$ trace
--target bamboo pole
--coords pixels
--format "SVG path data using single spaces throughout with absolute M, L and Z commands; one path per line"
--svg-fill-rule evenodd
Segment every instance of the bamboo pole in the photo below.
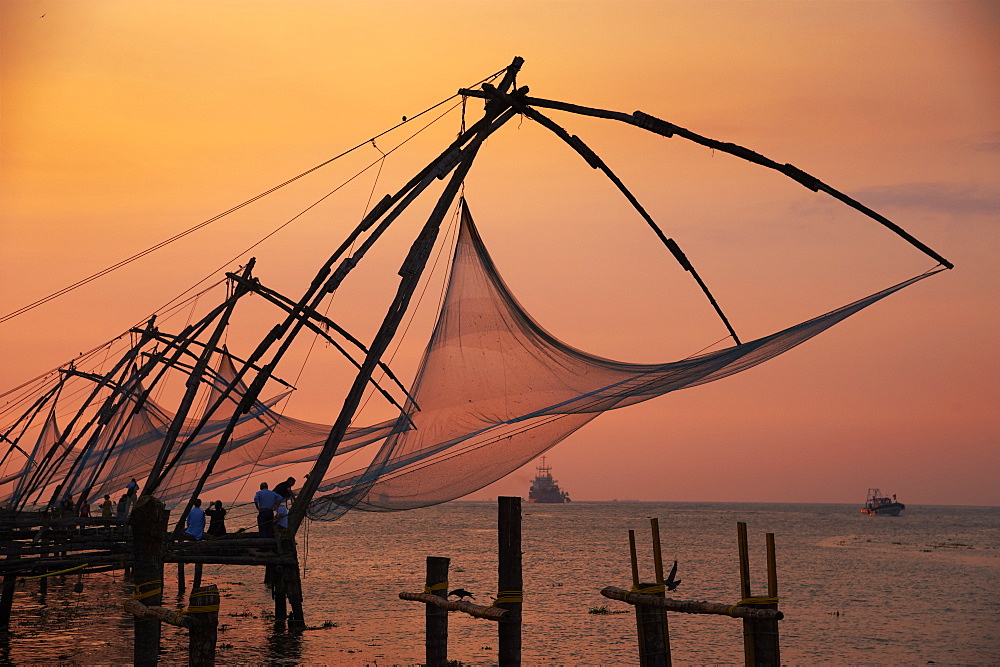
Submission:
M 504 106 L 490 103 L 487 108 L 486 123 L 470 142 L 466 149 L 459 151 L 458 164 L 417 238 L 412 245 L 399 272 L 401 279 L 395 296 L 370 346 L 361 370 L 357 374 L 340 411 L 289 515 L 289 530 L 294 534 L 305 517 L 306 510 L 336 453 L 359 406 L 370 378 L 395 334 L 419 282 L 443 220 L 452 204 L 481 146 L 489 135 L 513 117 L 513 112 Z M 436 176 L 445 177 L 453 167 L 449 165 L 440 165 Z M 513 79 L 513 73 L 509 71 L 505 81 Z
M 637 553 L 635 533 L 634 529 L 628 529 L 631 571 L 633 590 L 636 591 L 640 590 L 640 577 L 638 567 Z M 635 612 L 636 628 L 637 634 L 638 650 L 640 657 L 645 653 L 645 643 L 644 630 L 645 626 L 640 609 L 636 605 Z
M 630 114 L 582 106 L 563 102 L 524 96 L 521 101 L 528 106 L 556 109 L 582 115 L 621 121 L 669 138 L 674 135 L 712 149 L 727 153 L 748 161 L 777 171 L 815 192 L 822 191 L 887 227 L 916 248 L 949 269 L 953 268 L 953 264 L 888 219 L 843 193 L 824 183 L 815 177 L 787 163 L 782 164 L 737 144 L 715 140 L 639 111 Z M 460 89 L 459 95 L 489 99 L 490 94 L 484 90 Z
M 426 604 L 425 609 L 425 660 L 428 667 L 446 667 L 448 662 L 447 656 L 448 648 L 448 610 L 433 604 Z M 449 573 L 450 558 L 428 556 L 426 562 L 425 592 L 429 595 L 436 596 L 444 600 L 448 599 Z
M 453 601 L 441 598 L 434 594 L 426 593 L 400 592 L 398 597 L 403 600 L 416 601 L 450 611 L 459 611 L 474 617 L 503 623 L 510 622 L 513 617 L 509 611 L 493 606 L 488 607 L 462 600 Z
M 631 592 L 617 587 L 606 587 L 600 591 L 604 597 L 633 604 L 642 604 L 661 607 L 668 610 L 682 613 L 720 615 L 736 618 L 774 619 L 779 620 L 783 618 L 783 612 L 771 609 L 763 609 L 740 605 L 731 605 L 702 601 L 688 601 L 663 598 L 651 595 Z

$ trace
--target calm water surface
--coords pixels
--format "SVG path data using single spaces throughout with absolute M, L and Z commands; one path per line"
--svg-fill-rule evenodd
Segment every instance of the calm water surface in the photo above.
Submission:
M 524 505 L 523 534 L 525 594 L 523 648 L 526 665 L 637 664 L 633 614 L 593 615 L 587 610 L 604 605 L 613 610 L 629 610 L 630 606 L 601 597 L 601 587 L 631 585 L 627 529 L 637 530 L 643 579 L 653 578 L 648 516 L 659 518 L 666 561 L 678 560 L 681 584 L 672 597 L 730 603 L 739 599 L 736 521 L 747 521 L 750 536 L 753 594 L 766 594 L 764 532 L 776 533 L 780 599 L 782 659 L 789 664 L 1000 664 L 1000 508 L 910 506 L 903 517 L 863 517 L 855 506 L 692 503 L 577 502 L 565 506 Z M 416 664 L 423 659 L 423 604 L 398 600 L 399 591 L 422 591 L 426 555 L 451 557 L 451 585 L 472 590 L 485 605 L 496 592 L 496 504 L 458 501 L 422 510 L 393 514 L 352 513 L 336 523 L 312 523 L 300 541 L 305 562 L 304 587 L 307 630 L 299 633 L 274 632 L 270 614 L 273 607 L 258 567 L 205 566 L 205 581 L 223 589 L 219 663 Z M 0 645 L 0 663 L 123 663 L 131 661 L 131 622 L 119 605 L 132 591 L 118 574 L 86 575 L 82 594 L 72 591 L 77 578 L 53 579 L 43 600 L 34 581 L 18 585 L 11 638 Z M 672 653 L 675 663 L 743 663 L 741 622 L 723 617 L 670 614 Z M 451 613 L 449 657 L 470 665 L 495 662 L 497 642 L 494 623 Z M 186 660 L 186 631 L 164 625 L 164 662 Z M 175 566 L 167 565 L 165 604 L 178 603 Z M 234 510 L 235 527 L 254 523 Z

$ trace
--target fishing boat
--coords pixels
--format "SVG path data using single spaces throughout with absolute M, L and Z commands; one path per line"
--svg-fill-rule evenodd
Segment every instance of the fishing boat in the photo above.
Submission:
M 562 490 L 551 474 L 551 467 L 545 465 L 546 457 L 542 456 L 540 465 L 536 469 L 537 473 L 530 487 L 528 498 L 530 503 L 538 503 L 559 504 L 571 502 L 568 492 Z
M 869 488 L 867 498 L 864 507 L 860 510 L 863 515 L 875 516 L 875 515 L 898 516 L 905 508 L 905 504 L 898 502 L 894 493 L 891 497 L 883 496 L 879 488 Z

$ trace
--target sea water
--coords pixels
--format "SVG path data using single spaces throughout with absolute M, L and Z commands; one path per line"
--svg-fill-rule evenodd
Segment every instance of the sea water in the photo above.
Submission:
M 748 523 L 752 594 L 766 595 L 765 532 L 775 533 L 780 607 L 786 617 L 780 624 L 781 659 L 787 664 L 987 664 L 1000 662 L 1000 508 L 909 506 L 901 517 L 867 517 L 850 505 L 597 502 L 576 502 L 564 505 L 523 504 L 524 623 L 523 652 L 525 665 L 637 665 L 636 627 L 630 605 L 601 597 L 604 586 L 631 587 L 628 529 L 636 530 L 641 579 L 654 579 L 649 517 L 658 517 L 666 567 L 677 559 L 680 584 L 670 597 L 732 604 L 740 600 L 736 521 Z M 457 502 L 394 515 L 352 512 L 335 523 L 311 522 L 300 534 L 307 631 L 274 631 L 272 604 L 259 567 L 205 566 L 204 581 L 222 589 L 218 663 L 298 663 L 368 665 L 417 664 L 423 661 L 423 604 L 399 600 L 399 591 L 422 591 L 426 555 L 451 558 L 450 587 L 471 590 L 479 604 L 489 604 L 496 591 L 496 503 Z M 132 623 L 120 604 L 132 591 L 118 573 L 85 575 L 83 592 L 74 592 L 77 576 L 53 577 L 43 599 L 36 581 L 18 584 L 11 635 L 0 643 L 0 663 L 130 663 Z M 728 617 L 669 613 L 669 631 L 675 664 L 742 663 L 742 622 Z M 496 625 L 453 612 L 449 618 L 449 658 L 467 664 L 495 664 L 497 652 Z M 186 660 L 186 630 L 164 625 L 162 661 L 182 663 Z M 177 595 L 176 565 L 166 565 L 164 606 L 184 606 L 185 599 Z M 235 509 L 229 517 L 230 529 L 254 526 L 252 514 Z M 589 614 L 602 606 L 617 614 Z

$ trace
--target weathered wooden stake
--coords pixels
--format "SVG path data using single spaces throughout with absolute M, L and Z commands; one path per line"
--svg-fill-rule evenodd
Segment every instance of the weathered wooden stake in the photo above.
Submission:
M 743 618 L 745 664 L 749 666 L 780 665 L 778 621 L 752 618 Z M 740 563 L 740 572 L 741 594 L 743 601 L 752 600 L 749 570 L 747 527 L 745 522 L 738 522 L 738 544 Z M 773 533 L 767 533 L 768 596 L 777 598 L 777 580 Z M 777 602 L 744 602 L 743 606 L 762 609 L 777 609 Z
M 638 568 L 635 532 L 632 528 L 628 530 L 633 591 L 640 591 L 640 580 Z M 635 612 L 638 644 L 640 656 L 644 654 L 644 648 L 645 644 L 643 631 L 644 625 L 642 617 L 636 605 Z
M 180 561 L 177 565 L 177 578 L 178 596 L 182 595 L 186 591 L 185 572 L 184 563 Z
M 755 659 L 757 665 L 780 665 L 779 629 L 777 620 L 757 620 L 754 624 L 754 637 Z M 774 533 L 766 533 L 766 540 L 768 581 L 768 597 L 777 599 L 778 595 Z M 761 608 L 778 609 L 778 603 L 773 603 L 754 605 Z
M 665 583 L 661 544 L 658 522 L 658 518 L 650 518 L 651 532 L 653 546 L 654 566 L 657 585 L 663 592 L 658 594 L 665 596 Z M 669 633 L 668 620 L 666 610 L 663 609 L 658 611 L 662 619 L 662 630 L 661 630 L 663 649 L 663 656 L 664 664 L 668 667 L 671 665 L 671 659 Z
M 669 663 L 664 632 L 664 625 L 663 618 L 666 611 L 660 607 L 642 604 L 634 605 L 640 641 L 639 652 L 639 664 L 643 667 L 666 667 Z M 639 588 L 656 591 L 647 594 L 656 597 L 665 597 L 662 588 L 653 583 L 640 583 Z
M 16 583 L 16 574 L 11 574 L 3 577 L 2 592 L 0 595 L 0 632 L 6 632 L 9 628 Z
M 215 665 L 220 597 L 216 584 L 204 587 L 193 587 L 190 599 L 188 613 L 196 621 L 189 627 L 189 666 L 194 667 L 211 667 Z
M 501 667 L 521 665 L 521 616 L 523 593 L 521 539 L 521 497 L 498 497 L 498 589 L 496 607 L 509 610 L 513 617 L 511 621 L 498 623 L 499 653 L 498 658 Z
M 151 496 L 143 496 L 137 503 L 130 518 L 132 529 L 135 565 L 134 572 L 136 594 L 146 606 L 160 605 L 162 601 L 163 560 L 167 526 L 169 515 L 162 502 Z M 156 667 L 160 645 L 160 621 L 155 618 L 134 618 L 134 664 L 138 667 Z
M 192 586 L 193 590 L 203 587 L 202 586 L 203 566 L 204 564 L 200 562 L 194 564 L 194 576 Z
M 748 548 L 747 527 L 745 522 L 737 522 L 739 570 L 740 576 L 740 595 L 743 600 L 750 598 L 751 594 Z M 754 664 L 754 654 L 752 626 L 749 619 L 743 619 L 743 628 L 745 663 L 749 666 Z
M 287 592 L 285 583 L 284 566 L 279 565 L 273 567 L 272 576 L 272 595 L 274 602 L 274 622 L 276 627 L 284 627 L 287 621 Z
M 448 633 L 448 611 L 430 604 L 425 604 L 425 627 L 426 631 L 425 650 L 425 658 L 427 667 L 444 667 L 448 664 L 447 655 Z M 448 595 L 450 558 L 428 556 L 426 564 L 425 592 L 447 599 Z

